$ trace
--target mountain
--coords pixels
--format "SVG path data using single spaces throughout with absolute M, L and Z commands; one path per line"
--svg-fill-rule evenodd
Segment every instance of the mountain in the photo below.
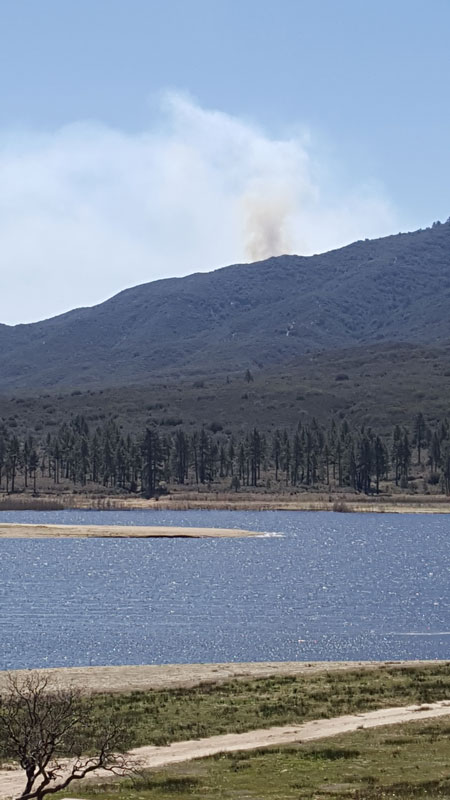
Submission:
M 209 273 L 158 281 L 128 289 L 96 307 L 79 309 L 38 323 L 0 327 L 0 391 L 6 393 L 19 390 L 84 388 L 143 383 L 165 376 L 199 376 L 265 367 L 290 361 L 305 354 L 395 342 L 429 345 L 450 341 L 450 221 L 425 230 L 359 242 L 328 253 L 307 257 L 285 255 L 256 263 L 231 266 Z

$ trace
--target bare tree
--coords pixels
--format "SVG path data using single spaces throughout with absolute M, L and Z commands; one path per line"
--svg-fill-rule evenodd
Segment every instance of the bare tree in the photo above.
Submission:
M 62 688 L 52 685 L 48 674 L 32 671 L 23 676 L 9 674 L 7 688 L 0 700 L 0 747 L 3 757 L 12 758 L 18 762 L 25 773 L 25 784 L 20 800 L 42 800 L 45 796 L 64 789 L 75 780 L 80 780 L 96 770 L 105 770 L 110 773 L 122 776 L 136 770 L 137 766 L 130 756 L 120 754 L 125 748 L 125 734 L 120 725 L 112 719 L 97 719 L 94 710 L 92 701 L 75 688 Z

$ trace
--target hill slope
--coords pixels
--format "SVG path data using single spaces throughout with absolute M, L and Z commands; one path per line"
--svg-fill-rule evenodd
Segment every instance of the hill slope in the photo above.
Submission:
M 254 264 L 232 266 L 210 273 L 159 281 L 132 288 L 95 307 L 80 309 L 42 322 L 12 327 L 0 325 L 0 391 L 54 387 L 102 386 L 146 382 L 151 376 L 169 374 L 209 374 L 286 362 L 306 353 L 388 342 L 434 343 L 450 341 L 450 222 L 429 229 L 354 244 L 332 252 L 310 257 L 282 256 Z

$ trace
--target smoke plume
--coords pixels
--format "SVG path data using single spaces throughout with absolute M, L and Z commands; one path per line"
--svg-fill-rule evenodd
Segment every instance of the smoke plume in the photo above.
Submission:
M 156 121 L 142 131 L 117 130 L 103 124 L 78 122 L 50 131 L 0 130 L 0 237 L 3 263 L 7 272 L 0 295 L 0 322 L 28 322 L 79 306 L 100 302 L 123 288 L 159 278 L 209 270 L 248 259 L 255 260 L 289 251 L 304 254 L 326 250 L 357 239 L 390 233 L 400 227 L 379 186 L 342 187 L 340 175 L 316 149 L 301 136 L 274 137 L 247 120 L 222 112 L 205 109 L 188 97 L 168 92 L 162 99 Z
M 246 194 L 243 200 L 244 226 L 244 242 L 246 261 L 256 261 L 291 252 L 293 247 L 292 236 L 289 225 L 289 217 L 292 207 L 288 197 L 283 197 L 275 193 L 271 194 L 270 189 L 267 189 L 265 196 L 258 197 L 253 194 Z

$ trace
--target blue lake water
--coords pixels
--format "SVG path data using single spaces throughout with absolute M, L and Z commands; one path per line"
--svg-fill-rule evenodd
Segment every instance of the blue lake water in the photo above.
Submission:
M 341 514 L 326 512 L 248 512 L 202 511 L 138 511 L 1 512 L 0 521 L 86 524 L 173 525 L 244 528 L 279 534 L 255 539 L 120 539 L 0 540 L 0 669 L 87 665 L 280 660 L 392 659 L 450 658 L 450 515 Z

